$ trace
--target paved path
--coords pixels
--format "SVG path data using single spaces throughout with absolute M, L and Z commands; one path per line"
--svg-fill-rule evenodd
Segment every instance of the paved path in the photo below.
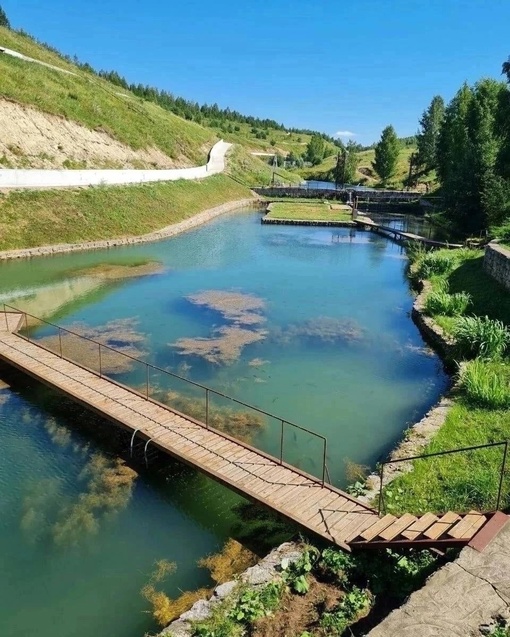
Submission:
M 458 558 L 435 573 L 420 590 L 416 591 L 402 607 L 394 611 L 380 624 L 369 633 L 368 637 L 467 637 L 480 635 L 480 627 L 489 624 L 499 615 L 509 619 L 510 597 L 510 523 L 507 523 L 481 553 L 470 546 L 463 549 Z
M 23 188 L 34 189 L 64 187 L 73 187 L 97 185 L 119 185 L 149 183 L 165 181 L 188 180 L 202 179 L 224 171 L 226 153 L 232 145 L 220 139 L 211 149 L 208 163 L 201 166 L 189 168 L 150 170 L 139 170 L 133 169 L 119 170 L 101 169 L 79 170 L 55 169 L 0 169 L 0 189 L 16 189 Z

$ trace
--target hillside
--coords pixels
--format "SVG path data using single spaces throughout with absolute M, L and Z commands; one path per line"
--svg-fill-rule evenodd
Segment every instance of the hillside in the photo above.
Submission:
M 30 38 L 0 27 L 0 45 L 71 72 L 65 73 L 0 53 L 0 123 L 3 143 L 0 147 L 0 162 L 7 166 L 39 167 L 61 167 L 66 160 L 69 167 L 110 167 L 129 166 L 138 168 L 147 167 L 186 167 L 205 163 L 208 151 L 218 138 L 213 131 L 193 122 L 189 122 L 153 104 L 117 88 L 109 83 L 68 63 L 56 54 L 37 44 Z M 24 105 L 21 111 L 12 104 Z
M 375 154 L 374 148 L 358 152 L 358 167 L 356 173 L 355 183 L 370 186 L 375 186 L 379 184 L 379 179 L 372 166 Z M 389 187 L 402 188 L 409 172 L 409 160 L 412 153 L 416 151 L 416 147 L 411 147 L 407 146 L 400 149 L 397 166 L 395 175 L 388 185 Z M 319 179 L 332 180 L 331 172 L 335 167 L 337 159 L 336 153 L 324 159 L 321 164 L 301 170 L 300 172 L 305 179 Z

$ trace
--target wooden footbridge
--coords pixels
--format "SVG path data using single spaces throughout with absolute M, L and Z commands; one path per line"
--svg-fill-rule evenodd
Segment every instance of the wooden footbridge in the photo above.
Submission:
M 463 247 L 463 244 L 438 241 L 415 234 L 400 230 L 374 222 L 371 218 L 363 215 L 358 215 L 355 220 L 356 225 L 364 229 L 373 231 L 384 236 L 388 236 L 393 239 L 396 240 L 416 242 L 433 247 L 452 248 L 451 249 Z
M 14 367 L 132 433 L 131 446 L 135 438 L 143 440 L 145 453 L 150 445 L 197 469 L 249 499 L 268 507 L 306 530 L 348 551 L 353 548 L 410 547 L 437 547 L 460 546 L 473 542 L 482 547 L 507 518 L 501 513 L 483 515 L 474 511 L 464 515 L 451 512 L 441 516 L 428 513 L 420 517 L 409 515 L 380 517 L 372 507 L 327 483 L 326 478 L 326 442 L 324 438 L 324 458 L 322 479 L 307 474 L 283 461 L 283 427 L 298 427 L 281 419 L 282 432 L 280 457 L 274 457 L 209 426 L 207 410 L 205 422 L 198 421 L 152 399 L 149 394 L 149 369 L 159 369 L 139 360 L 147 368 L 147 388 L 145 393 L 123 386 L 103 374 L 101 361 L 109 347 L 86 338 L 98 348 L 98 369 L 87 368 L 72 360 L 72 354 L 64 356 L 63 342 L 67 333 L 85 339 L 57 325 L 59 344 L 51 352 L 32 337 L 30 325 L 32 316 L 14 309 L 0 313 L 0 360 Z M 207 406 L 210 389 L 204 387 Z

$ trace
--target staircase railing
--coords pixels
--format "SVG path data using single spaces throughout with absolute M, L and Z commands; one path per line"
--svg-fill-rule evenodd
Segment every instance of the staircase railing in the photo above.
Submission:
M 379 463 L 379 477 L 380 481 L 379 494 L 378 511 L 379 515 L 386 511 L 384 497 L 384 470 L 387 465 L 426 459 L 443 456 L 476 451 L 484 449 L 502 447 L 502 460 L 499 474 L 499 478 L 495 510 L 500 510 L 501 504 L 503 484 L 508 453 L 509 441 L 500 441 L 498 442 L 490 443 L 448 450 L 437 452 L 406 457 L 389 460 Z

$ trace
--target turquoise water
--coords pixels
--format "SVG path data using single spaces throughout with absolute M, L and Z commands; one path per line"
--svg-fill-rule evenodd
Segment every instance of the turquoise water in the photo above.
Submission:
M 391 448 L 408 425 L 424 415 L 448 383 L 438 358 L 427 350 L 409 315 L 413 300 L 405 277 L 406 259 L 400 247 L 380 236 L 353 230 L 262 226 L 259 211 L 226 215 L 198 229 L 163 242 L 0 265 L 0 299 L 74 328 L 80 322 L 104 334 L 104 325 L 122 318 L 128 322 L 110 329 L 110 343 L 132 340 L 145 359 L 327 436 L 327 465 L 334 483 L 344 486 L 346 459 L 371 466 Z M 106 425 L 59 397 L 21 377 L 14 377 L 11 388 L 0 390 L 0 545 L 9 548 L 0 554 L 0 634 L 4 637 L 88 637 L 92 631 L 111 637 L 135 637 L 155 628 L 140 592 L 158 558 L 176 561 L 178 570 L 167 579 L 164 589 L 173 596 L 181 589 L 210 583 L 207 574 L 196 566 L 197 559 L 221 546 L 236 518 L 230 511 L 238 497 L 190 470 L 174 467 L 166 479 L 143 470 L 113 505 L 84 511 L 93 499 L 90 487 L 98 452 L 104 459 L 99 473 L 113 462 L 111 445 L 78 426 L 86 421 L 94 431 Z M 207 291 L 235 292 L 256 302 L 255 319 L 234 320 L 218 310 L 191 303 L 189 296 Z M 211 362 L 196 354 L 182 355 L 175 346 L 176 340 L 222 338 L 222 329 L 238 326 L 251 343 L 241 346 L 236 338 L 227 341 L 222 361 Z M 285 436 L 285 458 L 318 475 L 321 471 L 321 448 L 310 436 L 287 430 Z M 163 270 L 150 275 L 119 280 L 101 279 L 76 272 L 104 263 L 134 263 L 157 260 Z M 268 418 L 251 433 L 251 442 L 273 453 L 279 453 L 279 423 Z M 166 400 L 200 398 L 198 393 L 188 393 L 185 382 L 169 382 L 155 374 L 151 388 Z M 135 369 L 111 369 L 112 377 L 142 387 L 144 374 Z M 232 408 L 226 400 L 213 399 L 211 409 Z M 36 329 L 34 335 L 42 338 L 52 332 Z

